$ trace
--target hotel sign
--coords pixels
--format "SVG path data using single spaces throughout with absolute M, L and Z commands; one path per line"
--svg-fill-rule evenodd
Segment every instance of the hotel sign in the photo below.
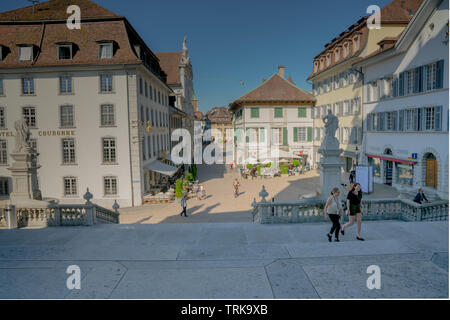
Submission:
M 75 136 L 76 132 L 73 130 L 48 130 L 44 131 L 38 131 L 37 134 L 40 137 L 62 137 Z M 13 132 L 11 131 L 0 131 L 0 137 L 13 137 L 15 136 Z M 33 132 L 31 132 L 31 136 L 33 136 Z

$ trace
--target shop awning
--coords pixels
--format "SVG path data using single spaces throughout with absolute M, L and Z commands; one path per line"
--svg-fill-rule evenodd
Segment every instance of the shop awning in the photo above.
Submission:
M 394 162 L 403 163 L 411 165 L 415 165 L 416 163 L 417 162 L 412 160 L 400 159 L 387 156 L 389 155 L 385 155 L 379 156 L 381 155 L 366 154 L 367 157 L 372 158 L 377 158 L 382 160 Z
M 171 166 L 161 162 L 157 160 L 144 166 L 144 168 L 148 169 L 148 170 L 152 171 L 171 177 L 178 171 L 178 168 Z

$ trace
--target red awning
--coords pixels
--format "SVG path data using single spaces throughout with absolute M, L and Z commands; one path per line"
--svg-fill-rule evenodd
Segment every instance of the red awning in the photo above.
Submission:
M 391 157 L 386 156 L 388 155 L 380 156 L 376 155 L 366 154 L 367 157 L 372 158 L 377 158 L 382 160 L 394 162 L 403 163 L 411 165 L 415 165 L 417 163 L 414 161 L 406 160 L 393 158 Z

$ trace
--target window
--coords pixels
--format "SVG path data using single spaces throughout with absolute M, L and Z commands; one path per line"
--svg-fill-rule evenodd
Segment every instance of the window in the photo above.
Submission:
M 395 131 L 396 129 L 396 112 L 387 112 L 385 113 L 386 123 L 386 131 Z
M 413 184 L 413 177 L 414 167 L 410 165 L 406 164 L 404 164 L 396 163 L 397 181 L 395 181 L 399 184 L 402 184 L 412 186 Z
M 340 49 L 338 49 L 340 48 L 336 49 L 335 54 L 335 60 L 336 62 L 340 60 Z
M 151 85 L 150 84 L 149 89 L 150 99 L 154 100 L 153 99 L 153 90 Z
M 72 105 L 65 105 L 60 107 L 60 124 L 61 128 L 73 128 L 74 126 L 74 109 Z
M 7 141 L 5 140 L 0 140 L 0 165 L 7 165 L 8 163 L 8 156 L 7 145 Z
M 277 118 L 283 118 L 283 108 L 275 108 L 274 111 L 274 117 Z
M 103 104 L 105 105 L 101 105 L 101 126 L 107 127 L 110 126 L 115 126 L 115 116 L 114 105 L 110 104 Z
M 34 78 L 29 77 L 25 77 L 23 78 L 22 79 L 22 94 L 25 95 L 31 95 L 35 94 L 34 85 Z
M 104 138 L 102 139 L 103 153 L 103 163 L 115 163 L 116 161 L 116 139 L 114 138 Z
M 118 194 L 117 187 L 117 178 L 115 177 L 104 177 L 104 192 L 105 196 L 115 196 Z
M 360 41 L 359 37 L 355 37 L 354 40 L 354 50 L 355 52 L 359 50 L 360 45 Z
M 20 46 L 19 49 L 19 61 L 32 61 L 33 59 L 33 46 Z
M 347 42 L 344 46 L 344 57 L 348 57 L 349 53 L 349 46 Z
M 297 141 L 300 142 L 307 142 L 308 140 L 308 135 L 307 128 L 305 127 L 301 128 L 297 128 Z
M 141 143 L 142 153 L 143 159 L 145 162 L 146 158 L 146 148 L 145 137 L 143 137 Z
M 1 177 L 0 180 L 0 196 L 9 196 L 9 187 L 8 178 L 5 177 Z
M 307 116 L 307 109 L 305 108 L 298 108 L 298 117 L 301 118 L 306 118 Z
M 259 118 L 259 108 L 251 108 L 251 118 Z
M 77 196 L 78 193 L 77 188 L 77 178 L 73 177 L 65 177 L 64 180 L 64 196 Z
M 26 121 L 27 125 L 32 128 L 35 128 L 36 126 L 36 108 L 34 107 L 24 107 L 22 110 L 22 112 L 23 116 Z
M 99 44 L 99 58 L 102 59 L 108 59 L 113 57 L 113 44 L 111 43 L 103 43 Z
M 63 159 L 63 164 L 75 164 L 76 162 L 75 142 L 75 140 L 73 139 L 62 139 Z
M 4 107 L 0 107 L 0 129 L 4 130 L 5 128 L 6 130 L 6 124 L 5 109 Z
M 69 94 L 73 93 L 72 88 L 72 77 L 68 76 L 61 76 L 60 79 L 60 93 L 63 94 Z
M 141 77 L 139 80 L 139 91 L 142 96 L 143 94 L 143 81 Z
M 148 85 L 146 81 L 145 82 L 145 96 L 148 97 Z
M 68 44 L 70 45 L 62 45 L 58 46 L 58 60 L 72 60 L 72 45 Z
M 146 121 L 148 122 L 150 119 L 149 109 L 147 106 L 146 111 Z
M 423 108 L 423 112 L 424 121 L 423 130 L 428 131 L 441 131 L 442 129 L 442 121 L 441 119 L 442 107 L 440 106 L 436 107 L 427 107 Z
M 4 95 L 4 91 L 3 80 L 4 79 L 0 78 L 0 96 L 3 95 Z
M 148 158 L 151 158 L 151 137 L 149 136 L 147 136 L 147 150 Z
M 425 89 L 428 90 L 432 90 L 436 89 L 436 63 L 435 63 L 425 66 Z
M 406 94 L 412 94 L 414 91 L 414 83 L 415 85 L 414 78 L 414 70 L 410 70 L 406 72 L 407 79 L 406 88 Z
M 104 74 L 100 76 L 101 92 L 104 93 L 113 92 L 113 77 L 112 75 L 108 75 Z

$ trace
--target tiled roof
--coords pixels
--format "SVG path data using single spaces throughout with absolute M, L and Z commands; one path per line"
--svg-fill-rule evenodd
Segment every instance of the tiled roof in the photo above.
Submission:
M 80 7 L 82 20 L 98 18 L 119 18 L 122 17 L 108 10 L 89 0 L 52 0 L 36 4 L 33 12 L 33 6 L 29 6 L 13 10 L 0 13 L 0 22 L 10 22 L 14 21 L 16 22 L 45 21 L 54 21 L 67 20 L 68 16 L 69 16 L 66 11 L 70 5 L 76 5 Z
M 32 7 L 27 7 L 11 11 L 0 13 L 0 43 L 2 47 L 3 59 L 0 63 L 0 68 L 49 67 L 72 65 L 104 65 L 143 64 L 165 83 L 165 74 L 161 69 L 156 57 L 139 35 L 125 18 L 117 15 L 89 0 L 53 0 L 35 5 L 35 14 L 32 13 Z M 66 23 L 67 15 L 66 10 L 68 5 L 80 5 L 82 16 L 81 30 L 68 30 Z M 33 57 L 35 61 L 19 61 L 19 44 L 33 45 L 35 49 Z M 111 41 L 113 45 L 113 57 L 108 59 L 100 59 L 98 41 Z M 73 50 L 72 60 L 58 60 L 58 43 L 71 43 Z M 135 52 L 135 46 L 140 48 L 140 53 Z M 10 19 L 17 19 L 13 23 Z M 48 19 L 53 22 L 46 23 Z
M 226 107 L 217 107 L 208 111 L 204 116 L 212 122 L 219 123 L 231 123 L 232 121 L 232 115 Z
M 231 107 L 247 102 L 305 102 L 310 103 L 316 101 L 314 97 L 297 87 L 287 80 L 284 79 L 277 74 L 274 74 L 271 78 L 267 80 L 255 89 L 231 103 Z
M 9 51 L 0 63 L 0 68 L 14 68 L 32 66 L 51 66 L 74 65 L 109 64 L 136 63 L 141 63 L 131 48 L 128 36 L 127 29 L 123 20 L 117 21 L 108 21 L 84 22 L 81 30 L 69 30 L 64 23 L 60 23 L 40 25 L 4 25 L 0 24 L 0 44 L 7 47 Z M 27 61 L 23 62 L 18 60 L 19 49 L 17 44 L 31 44 L 39 48 L 39 53 L 35 61 Z M 69 42 L 74 44 L 73 56 L 73 60 L 57 60 L 57 43 L 61 42 Z M 100 59 L 98 45 L 97 41 L 103 40 L 114 40 L 114 57 L 110 59 Z
M 341 45 L 348 36 L 353 34 L 356 32 L 361 32 L 360 46 L 358 51 L 354 52 L 350 49 L 350 56 L 344 59 L 341 58 L 337 63 L 333 62 L 331 65 L 312 73 L 308 78 L 309 80 L 327 70 L 352 58 L 357 56 L 361 53 L 365 46 L 367 39 L 368 30 L 367 29 L 366 22 L 368 17 L 362 17 L 357 23 L 352 25 L 345 31 L 324 46 L 326 48 L 313 59 L 317 60 L 320 56 L 324 56 L 337 46 Z M 381 23 L 386 24 L 408 24 L 419 8 L 423 0 L 393 0 L 380 10 L 381 18 Z
M 170 85 L 180 85 L 179 72 L 179 66 L 181 62 L 182 56 L 182 52 L 158 52 L 155 53 L 159 60 L 161 66 L 167 75 L 167 83 Z

